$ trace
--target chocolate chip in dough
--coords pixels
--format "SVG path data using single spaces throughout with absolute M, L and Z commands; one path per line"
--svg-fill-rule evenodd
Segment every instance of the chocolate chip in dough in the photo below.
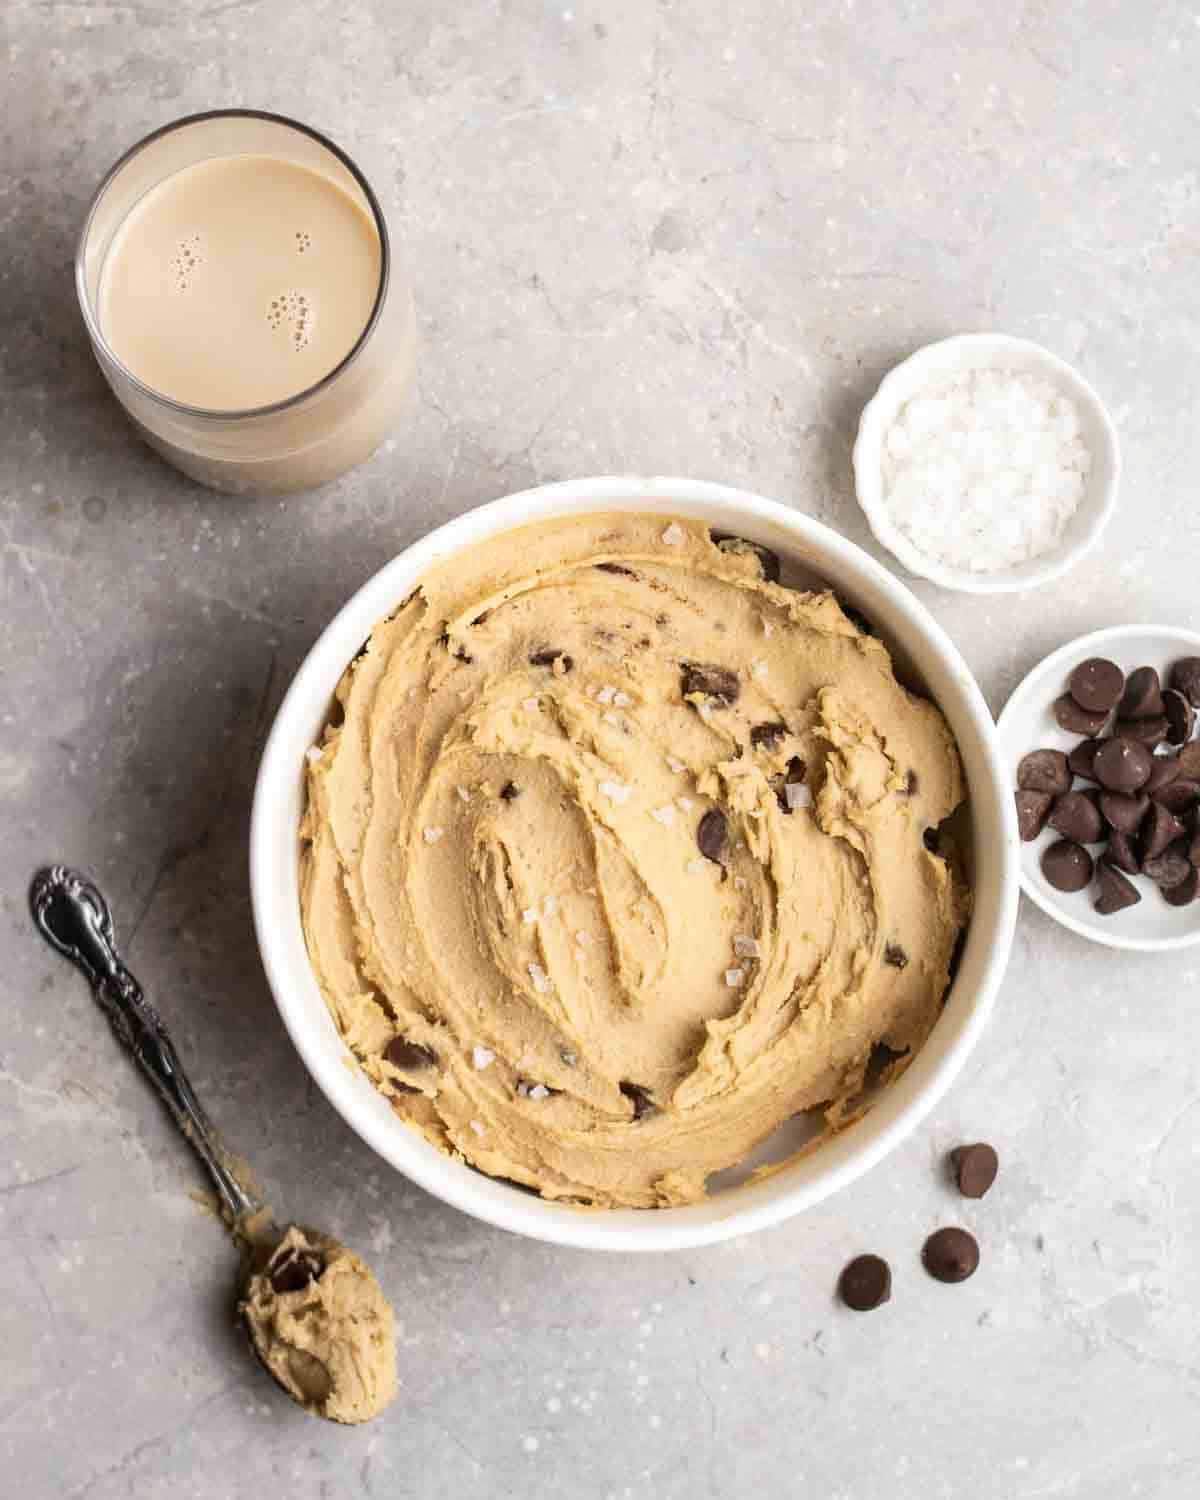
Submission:
M 711 540 L 720 550 L 737 554 L 751 554 L 758 560 L 763 578 L 771 583 L 779 583 L 781 576 L 781 566 L 779 556 L 769 548 L 733 534 L 710 531 Z
M 1077 843 L 1064 839 L 1049 846 L 1042 855 L 1041 868 L 1049 884 L 1057 890 L 1068 893 L 1082 890 L 1090 883 L 1093 872 L 1093 863 L 1091 855 Z
M 1146 867 L 1149 861 L 1160 855 L 1177 839 L 1185 833 L 1184 825 L 1176 816 L 1160 803 L 1152 803 L 1151 810 L 1144 822 L 1141 831 L 1140 854 L 1144 871 L 1151 873 Z
M 1177 816 L 1187 812 L 1200 801 L 1200 783 L 1178 777 L 1154 792 L 1152 800 Z
M 1144 792 L 1132 795 L 1104 791 L 1100 796 L 1099 805 L 1101 815 L 1111 828 L 1128 835 L 1135 834 L 1150 806 L 1150 799 Z
M 1186 696 L 1178 690 L 1172 688 L 1163 693 L 1168 742 L 1174 745 L 1183 745 L 1190 739 L 1195 723 L 1195 709 Z
M 1111 835 L 1103 858 L 1127 874 L 1141 874 L 1141 865 L 1133 839 L 1128 835 L 1118 830 L 1114 830 Z
M 1142 873 L 1162 889 L 1169 889 L 1183 883 L 1194 869 L 1189 860 L 1187 843 L 1182 838 L 1158 854 L 1143 860 Z
M 980 1257 L 978 1242 L 968 1231 L 957 1227 L 947 1227 L 937 1231 L 927 1239 L 922 1251 L 922 1262 L 929 1274 L 937 1280 L 946 1283 L 959 1283 L 969 1278 L 978 1268 Z
M 561 661 L 563 674 L 568 673 L 573 669 L 573 658 L 567 653 L 557 648 L 545 648 L 532 653 L 529 658 L 530 665 L 554 669 L 555 663 Z
M 1082 708 L 1070 693 L 1060 695 L 1053 705 L 1053 714 L 1059 727 L 1070 733 L 1093 737 L 1099 735 L 1106 725 L 1109 715 L 1107 711 L 1093 711 Z
M 920 783 L 918 774 L 916 770 L 910 768 L 906 774 L 905 785 L 902 793 L 907 796 L 915 796 L 919 790 Z
M 1054 800 L 1050 793 L 1021 789 L 1016 792 L 1015 796 L 1019 834 L 1022 841 L 1031 842 L 1039 836 L 1046 824 L 1047 818 Z
M 1100 842 L 1103 832 L 1103 819 L 1095 799 L 1096 793 L 1070 791 L 1056 798 L 1047 821 L 1049 826 L 1064 837 L 1080 844 L 1090 844 Z
M 277 1294 L 285 1294 L 302 1290 L 321 1276 L 324 1266 L 322 1259 L 315 1254 L 297 1251 L 293 1248 L 288 1251 L 270 1271 L 270 1283 Z
M 1132 719 L 1157 716 L 1163 713 L 1160 679 L 1157 671 L 1153 667 L 1143 666 L 1130 673 L 1118 707 L 1118 716 L 1124 719 Z
M 846 1306 L 855 1311 L 865 1311 L 874 1310 L 890 1300 L 892 1279 L 889 1264 L 880 1257 L 872 1254 L 865 1254 L 856 1257 L 847 1264 L 840 1275 L 838 1286 L 840 1298 Z
M 1139 790 L 1149 778 L 1152 766 L 1152 758 L 1146 746 L 1135 740 L 1117 737 L 1102 742 L 1095 755 L 1094 766 L 1097 779 L 1107 790 L 1129 793 Z
M 1018 765 L 1017 784 L 1021 789 L 1047 792 L 1055 796 L 1060 795 L 1070 789 L 1072 776 L 1066 757 L 1061 751 L 1049 749 L 1037 749 L 1026 754 Z
M 1133 719 L 1118 719 L 1116 726 L 1116 735 L 1139 742 L 1150 749 L 1162 743 L 1168 738 L 1168 721 L 1164 715 Z
M 908 956 L 903 948 L 899 944 L 891 943 L 885 946 L 884 955 L 884 961 L 888 966 L 903 970 L 909 962 Z
M 1197 893 L 1200 888 L 1200 871 L 1193 867 L 1182 881 L 1173 886 L 1162 888 L 1163 899 L 1169 904 L 1178 907 L 1186 906 L 1196 899 Z
M 383 1053 L 384 1058 L 395 1067 L 412 1071 L 435 1066 L 438 1060 L 436 1053 L 429 1047 L 406 1038 L 397 1036 L 389 1042 Z
M 927 827 L 924 831 L 922 836 L 924 845 L 931 854 L 940 855 L 940 838 L 938 830 L 933 827 Z
M 716 700 L 727 706 L 735 702 L 739 698 L 740 688 L 737 674 L 730 669 L 715 664 L 697 663 L 683 663 L 681 671 L 681 689 L 684 697 L 700 696 Z
M 620 1081 L 619 1086 L 621 1094 L 631 1101 L 633 1108 L 633 1118 L 635 1122 L 656 1111 L 657 1107 L 650 1092 L 646 1089 L 628 1081 Z
M 1093 904 L 1096 912 L 1101 915 L 1111 915 L 1140 903 L 1141 894 L 1128 878 L 1114 863 L 1105 858 L 1100 861 L 1097 867 L 1098 892 Z
M 1193 707 L 1200 708 L 1200 657 L 1193 656 L 1182 659 L 1174 664 L 1169 675 L 1170 686 L 1184 695 Z
M 509 779 L 501 788 L 499 794 L 500 798 L 506 802 L 510 802 L 516 799 L 520 794 L 520 790 L 514 782 Z
M 1153 756 L 1151 774 L 1144 788 L 1148 795 L 1155 796 L 1164 787 L 1180 776 L 1179 757 L 1169 754 Z
M 1088 780 L 1095 780 L 1094 767 L 1094 760 L 1101 741 L 1097 739 L 1088 738 L 1083 740 L 1070 751 L 1067 758 L 1070 771 L 1075 775 Z
M 973 1199 L 981 1199 L 993 1184 L 998 1172 L 998 1155 L 990 1144 L 981 1142 L 955 1148 L 949 1156 L 956 1184 L 963 1196 Z
M 787 733 L 787 725 L 781 721 L 773 721 L 756 724 L 752 726 L 750 732 L 750 741 L 753 748 L 767 748 L 772 750 Z
M 728 826 L 726 817 L 720 809 L 714 808 L 706 812 L 701 818 L 697 827 L 697 844 L 704 857 L 717 864 L 724 864 L 727 855 L 728 835 Z
M 1120 699 L 1125 685 L 1124 675 L 1120 667 L 1108 659 L 1093 657 L 1079 663 L 1071 673 L 1068 684 L 1070 694 L 1080 707 L 1090 712 L 1109 713 Z
M 633 578 L 637 576 L 634 570 L 615 562 L 601 562 L 594 565 L 596 569 L 611 574 Z

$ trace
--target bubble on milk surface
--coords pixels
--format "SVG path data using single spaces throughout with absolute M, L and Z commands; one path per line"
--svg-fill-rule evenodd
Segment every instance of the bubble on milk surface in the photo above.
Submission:
M 177 292 L 185 292 L 189 289 L 192 275 L 204 264 L 203 245 L 202 235 L 194 233 L 180 240 L 169 264 Z
M 295 232 L 296 249 L 298 253 L 303 254 L 307 252 L 311 247 L 311 237 L 307 231 L 299 230 Z
M 297 291 L 284 291 L 271 301 L 267 314 L 268 325 L 274 330 L 285 330 L 296 352 L 300 352 L 311 343 L 314 320 L 314 308 L 307 294 Z

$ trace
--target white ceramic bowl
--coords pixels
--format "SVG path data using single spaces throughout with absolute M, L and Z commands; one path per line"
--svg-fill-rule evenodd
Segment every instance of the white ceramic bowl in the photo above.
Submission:
M 1181 657 L 1200 655 L 1200 634 L 1180 628 L 1138 625 L 1111 627 L 1076 639 L 1049 655 L 1028 674 L 1010 697 L 997 724 L 1010 789 L 1015 789 L 1017 767 L 1024 754 L 1039 747 L 1070 751 L 1081 739 L 1058 728 L 1052 712 L 1053 702 L 1065 691 L 1070 673 L 1081 661 L 1097 655 L 1115 661 L 1127 674 L 1139 665 L 1155 666 L 1165 685 L 1170 666 Z M 1141 903 L 1108 917 L 1093 911 L 1093 888 L 1072 894 L 1056 891 L 1045 879 L 1039 863 L 1046 847 L 1059 836 L 1046 829 L 1037 840 L 1021 845 L 1021 885 L 1031 900 L 1050 916 L 1083 937 L 1114 948 L 1152 952 L 1172 951 L 1200 942 L 1200 901 L 1185 907 L 1170 907 L 1147 878 L 1131 877 L 1142 896 Z
M 868 1170 L 919 1123 L 954 1079 L 984 1026 L 1005 967 L 1016 917 L 1018 846 L 1013 800 L 986 704 L 958 652 L 912 593 L 863 551 L 823 526 L 775 502 L 722 486 L 683 479 L 621 477 L 586 479 L 551 485 L 490 503 L 443 526 L 385 566 L 354 595 L 317 641 L 285 695 L 263 754 L 255 792 L 251 831 L 251 883 L 254 918 L 264 967 L 286 1028 L 318 1086 L 356 1132 L 391 1164 L 439 1198 L 489 1223 L 553 1243 L 621 1251 L 674 1249 L 714 1242 L 771 1225 L 815 1203 Z M 938 1025 L 916 1060 L 858 1124 L 764 1180 L 724 1188 L 699 1205 L 657 1210 L 582 1211 L 547 1202 L 488 1177 L 442 1154 L 399 1119 L 354 1065 L 329 1016 L 308 961 L 299 913 L 297 832 L 301 811 L 305 751 L 316 741 L 341 674 L 370 632 L 434 563 L 519 525 L 559 516 L 612 510 L 685 515 L 762 543 L 780 553 L 787 582 L 818 576 L 871 617 L 909 680 L 922 683 L 944 710 L 961 749 L 969 784 L 976 909 L 957 977 Z
M 925 346 L 888 372 L 862 414 L 853 453 L 856 494 L 875 537 L 911 572 L 949 589 L 980 594 L 1014 592 L 1031 588 L 1063 575 L 1098 541 L 1114 509 L 1120 477 L 1120 451 L 1115 427 L 1099 396 L 1073 367 L 1036 343 L 1003 335 L 975 334 L 957 336 Z M 1025 563 L 997 573 L 978 573 L 946 566 L 920 551 L 894 524 L 884 506 L 882 494 L 882 446 L 885 435 L 904 405 L 932 382 L 971 369 L 1012 369 L 1044 378 L 1073 400 L 1079 414 L 1082 436 L 1093 459 L 1082 499 L 1055 548 Z

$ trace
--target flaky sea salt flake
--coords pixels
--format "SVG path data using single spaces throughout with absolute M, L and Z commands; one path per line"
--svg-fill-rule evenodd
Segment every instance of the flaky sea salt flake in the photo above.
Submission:
M 785 784 L 784 793 L 789 811 L 794 811 L 799 808 L 806 808 L 813 806 L 813 798 L 811 788 L 803 783 L 794 783 L 790 782 Z
M 495 1054 L 492 1050 L 484 1046 L 477 1044 L 472 1048 L 472 1059 L 474 1070 L 483 1071 L 495 1061 Z
M 526 966 L 534 988 L 538 993 L 548 993 L 553 987 L 553 982 L 543 967 L 535 962 L 531 962 Z
M 444 829 L 441 827 L 426 827 L 423 831 L 423 836 L 424 842 L 428 845 L 435 845 L 444 835 Z
M 734 967 L 726 970 L 724 974 L 724 980 L 727 987 L 732 988 L 737 988 L 741 986 L 745 977 L 745 972 L 743 968 L 739 967 Z
M 676 809 L 669 804 L 650 810 L 650 816 L 657 822 L 666 827 L 672 826 L 676 819 Z
M 481 1137 L 485 1135 L 485 1128 L 482 1122 L 474 1118 L 469 1121 L 469 1128 L 473 1131 L 476 1136 Z
M 760 948 L 756 939 L 752 935 L 734 935 L 733 943 L 734 953 L 741 958 L 760 958 Z
M 662 542 L 669 546 L 680 546 L 686 541 L 686 532 L 677 522 L 671 522 L 665 529 L 661 536 Z
M 627 802 L 632 794 L 633 788 L 628 785 L 619 784 L 610 780 L 604 780 L 599 783 L 598 791 L 616 805 L 622 805 Z
M 550 1097 L 550 1091 L 545 1085 L 538 1083 L 529 1088 L 528 1093 L 528 1097 L 532 1100 L 540 1101 Z
M 669 754 L 665 757 L 668 768 L 675 774 L 681 774 L 686 771 L 687 767 L 686 762 L 671 754 Z

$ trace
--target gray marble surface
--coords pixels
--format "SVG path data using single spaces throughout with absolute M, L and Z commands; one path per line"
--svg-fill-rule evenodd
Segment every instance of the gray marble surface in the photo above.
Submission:
M 1199 957 L 1127 958 L 1086 946 L 1027 906 L 992 1028 L 931 1123 L 859 1185 L 787 1226 L 715 1250 L 644 1259 L 569 1253 L 491 1231 L 430 1199 L 385 1168 L 318 1096 L 281 1029 L 255 955 L 245 873 L 249 795 L 261 740 L 289 675 L 337 605 L 376 567 L 440 519 L 539 480 L 603 471 L 678 472 L 727 481 L 779 497 L 866 542 L 849 484 L 848 451 L 859 407 L 888 363 L 933 336 L 985 328 L 1034 337 L 1083 367 L 1115 410 L 1127 459 L 1121 506 L 1102 548 L 1063 585 L 983 604 L 916 586 L 967 656 L 994 708 L 1039 656 L 1077 633 L 1116 621 L 1196 624 L 1199 442 L 1194 375 L 1200 313 L 1200 13 L 1169 0 L 864 0 L 843 4 L 376 0 L 7 1 L 0 9 L 0 790 L 5 859 L 0 891 L 0 1244 L 0 1490 L 25 1497 L 410 1496 L 814 1496 L 852 1500 L 1185 1497 L 1200 1491 L 1200 1066 Z M 95 369 L 73 301 L 72 245 L 90 189 L 118 151 L 173 115 L 236 102 L 302 115 L 359 156 L 408 245 L 421 312 L 419 399 L 386 450 L 340 484 L 285 503 L 233 501 L 196 490 L 137 445 Z M 248 1364 L 230 1321 L 231 1252 L 189 1197 L 198 1173 L 73 974 L 36 941 L 25 912 L 27 876 L 50 856 L 94 869 L 114 901 L 133 965 L 160 1002 L 210 1107 L 291 1213 L 342 1233 L 376 1264 L 401 1316 L 401 1399 L 370 1430 L 328 1430 L 298 1413 Z M 935 1165 L 949 1144 L 981 1135 L 999 1144 L 1004 1176 L 985 1202 L 964 1208 L 939 1183 Z M 925 1233 L 956 1218 L 978 1229 L 985 1264 L 962 1288 L 935 1286 L 916 1261 Z M 895 1299 L 869 1318 L 840 1312 L 830 1295 L 842 1261 L 868 1247 L 894 1260 Z

